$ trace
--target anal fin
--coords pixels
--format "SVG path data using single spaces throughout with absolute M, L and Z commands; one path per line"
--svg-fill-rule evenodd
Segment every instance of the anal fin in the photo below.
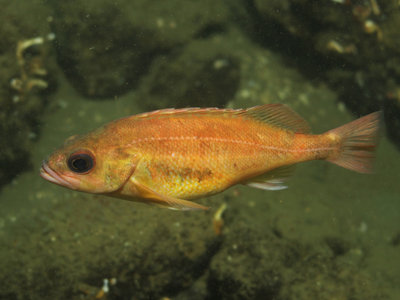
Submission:
M 294 165 L 290 165 L 276 168 L 263 174 L 253 178 L 243 183 L 243 184 L 247 185 L 251 187 L 267 190 L 282 190 L 288 187 L 283 183 L 293 174 L 295 167 Z

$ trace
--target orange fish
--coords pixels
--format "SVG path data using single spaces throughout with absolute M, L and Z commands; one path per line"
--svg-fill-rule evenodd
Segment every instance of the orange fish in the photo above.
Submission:
M 370 172 L 376 146 L 380 112 L 373 113 L 323 134 L 315 135 L 310 134 L 309 126 L 299 115 L 283 104 L 268 104 L 247 109 L 225 109 L 209 108 L 165 109 L 123 118 L 109 123 L 83 136 L 69 138 L 64 145 L 43 162 L 40 173 L 43 178 L 59 185 L 75 190 L 161 205 L 175 209 L 204 209 L 207 208 L 190 200 L 219 193 L 236 184 L 242 184 L 268 190 L 278 190 L 286 187 L 282 185 L 292 172 L 294 165 L 300 162 L 315 160 L 326 160 L 346 168 L 362 173 Z

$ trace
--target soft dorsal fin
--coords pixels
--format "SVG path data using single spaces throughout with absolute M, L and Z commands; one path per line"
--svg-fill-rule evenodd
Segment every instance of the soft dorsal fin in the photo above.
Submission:
M 267 104 L 265 105 L 257 106 L 247 109 L 240 113 L 243 117 L 250 117 L 259 121 L 267 123 L 271 125 L 298 133 L 310 133 L 310 128 L 307 122 L 299 115 L 286 105 L 282 104 Z

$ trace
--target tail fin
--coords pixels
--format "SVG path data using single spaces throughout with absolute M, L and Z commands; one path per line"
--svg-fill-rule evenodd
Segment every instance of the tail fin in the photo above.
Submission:
M 332 130 L 328 131 L 328 133 L 334 134 L 340 137 L 341 143 L 339 154 L 331 159 L 329 158 L 326 160 L 343 167 L 361 173 L 371 173 L 373 162 L 375 156 L 374 152 L 378 142 L 378 137 L 379 125 L 381 117 L 381 112 L 378 111 L 365 116 L 342 126 Z

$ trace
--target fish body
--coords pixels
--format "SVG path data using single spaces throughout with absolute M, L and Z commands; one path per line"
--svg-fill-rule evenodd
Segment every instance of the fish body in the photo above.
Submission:
M 104 194 L 125 199 L 147 202 L 178 209 L 205 208 L 191 200 L 218 193 L 236 184 L 245 184 L 258 188 L 274 190 L 284 188 L 283 182 L 290 176 L 294 165 L 300 162 L 312 160 L 327 160 L 342 166 L 365 174 L 370 171 L 375 146 L 379 121 L 379 111 L 323 134 L 312 135 L 306 122 L 287 106 L 279 104 L 268 104 L 247 109 L 220 109 L 212 108 L 166 109 L 120 119 L 112 122 L 83 136 L 70 138 L 62 147 L 54 152 L 43 164 L 41 170 L 42 177 L 57 184 L 81 191 Z

